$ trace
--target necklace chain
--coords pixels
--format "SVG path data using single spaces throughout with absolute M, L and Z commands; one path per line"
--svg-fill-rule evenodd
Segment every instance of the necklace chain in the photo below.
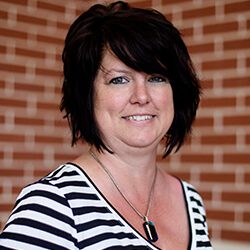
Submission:
M 117 183 L 114 177 L 111 173 L 107 168 L 99 159 L 94 153 L 92 150 L 89 150 L 90 155 L 96 160 L 96 161 L 103 169 L 109 177 L 112 182 L 118 191 L 124 199 L 129 205 L 136 213 L 139 217 L 141 217 L 144 221 L 148 221 L 148 217 L 149 215 L 152 202 L 153 198 L 153 194 L 156 181 L 157 173 L 157 166 L 156 168 L 152 184 L 151 185 L 150 191 L 149 193 L 147 205 L 147 209 L 145 215 L 142 214 L 129 200 L 122 191 L 121 189 Z

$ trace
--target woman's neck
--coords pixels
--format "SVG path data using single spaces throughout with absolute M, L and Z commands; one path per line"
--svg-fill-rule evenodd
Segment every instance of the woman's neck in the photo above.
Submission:
M 108 152 L 105 150 L 102 152 L 98 152 L 94 147 L 90 148 L 103 164 L 107 165 L 110 171 L 115 172 L 120 171 L 124 173 L 128 172 L 131 177 L 134 176 L 138 176 L 136 175 L 143 176 L 149 174 L 147 173 L 151 174 L 154 170 L 156 165 L 156 161 L 157 151 L 145 152 L 141 153 L 143 152 L 139 150 L 123 151 L 118 151 L 120 150 L 113 151 L 113 154 Z
M 156 171 L 156 152 L 151 154 L 152 155 L 147 154 L 143 157 L 139 157 L 138 154 L 131 154 L 127 155 L 123 153 L 122 154 L 116 153 L 112 154 L 106 151 L 102 152 L 98 152 L 95 148 L 92 148 L 91 151 L 97 159 L 92 159 L 96 161 L 93 162 L 105 176 L 106 174 L 103 168 L 103 166 L 109 171 L 119 186 L 123 188 L 128 193 L 141 195 L 142 194 L 148 193 Z

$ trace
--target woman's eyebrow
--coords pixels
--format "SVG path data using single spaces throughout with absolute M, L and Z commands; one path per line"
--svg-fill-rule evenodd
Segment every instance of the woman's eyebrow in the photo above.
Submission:
M 112 73 L 113 72 L 118 73 L 122 73 L 131 74 L 131 71 L 124 69 L 116 68 L 106 69 L 105 67 L 101 66 L 100 69 L 105 75 L 108 75 Z

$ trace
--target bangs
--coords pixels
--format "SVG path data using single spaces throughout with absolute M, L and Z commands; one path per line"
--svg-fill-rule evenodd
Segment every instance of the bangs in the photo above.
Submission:
M 151 27 L 153 24 L 145 25 L 145 20 L 134 20 L 130 17 L 128 18 L 117 18 L 117 20 L 112 19 L 112 22 L 107 22 L 106 24 L 108 27 L 105 33 L 105 43 L 118 58 L 125 64 L 129 67 L 139 72 L 144 72 L 150 74 L 156 73 L 168 77 L 168 63 L 165 59 L 170 57 L 167 54 L 168 49 L 166 47 L 167 43 L 160 33 L 161 31 L 156 32 L 156 29 Z

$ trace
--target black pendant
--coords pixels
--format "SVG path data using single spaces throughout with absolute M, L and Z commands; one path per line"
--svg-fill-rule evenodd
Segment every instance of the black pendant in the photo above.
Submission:
M 154 242 L 156 242 L 158 240 L 158 236 L 156 230 L 156 229 L 153 222 L 151 221 L 145 220 L 145 222 L 143 224 L 144 230 L 149 241 Z

